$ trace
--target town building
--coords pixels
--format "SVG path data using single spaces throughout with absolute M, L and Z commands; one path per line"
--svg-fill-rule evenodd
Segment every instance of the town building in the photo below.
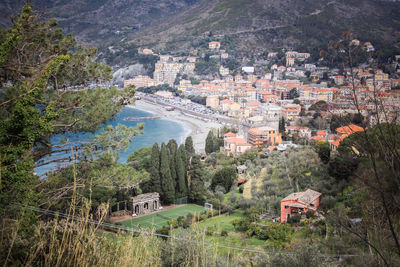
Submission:
M 306 138 L 310 138 L 311 136 L 311 131 L 308 127 L 302 126 L 286 126 L 285 128 L 285 132 L 288 134 L 297 134 L 301 137 Z
M 208 97 L 207 95 L 206 102 L 206 106 L 212 108 L 216 109 L 217 108 L 219 107 L 219 96 L 217 95 L 209 95 Z
M 236 134 L 232 133 L 228 133 L 224 135 L 224 146 L 222 149 L 223 153 L 224 152 L 228 155 L 232 154 L 233 155 L 240 155 L 252 149 L 252 146 L 248 143 L 246 141 L 242 136 L 237 136 Z
M 162 84 L 162 83 L 153 79 L 148 76 L 145 76 L 139 75 L 131 79 L 125 80 L 124 81 L 124 87 L 126 87 L 130 85 L 134 85 L 136 89 L 139 88 L 143 87 L 147 87 L 156 86 Z
M 290 121 L 294 120 L 298 118 L 301 111 L 301 106 L 297 104 L 286 104 L 282 105 L 282 115 L 285 120 Z
M 220 49 L 221 45 L 220 42 L 216 41 L 213 41 L 209 42 L 209 49 L 216 50 Z
M 248 142 L 253 146 L 275 145 L 281 144 L 282 140 L 281 135 L 277 130 L 270 127 L 261 127 L 259 128 L 251 128 L 248 132 Z
M 165 99 L 172 99 L 173 97 L 173 96 L 172 92 L 168 91 L 158 91 L 154 94 Z

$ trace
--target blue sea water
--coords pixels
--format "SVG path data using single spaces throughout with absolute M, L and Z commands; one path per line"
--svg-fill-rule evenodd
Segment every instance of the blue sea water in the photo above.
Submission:
M 105 124 L 115 126 L 120 123 L 129 127 L 134 127 L 139 123 L 144 123 L 145 126 L 142 134 L 134 137 L 127 150 L 123 152 L 119 153 L 119 162 L 126 162 L 129 155 L 137 149 L 148 146 L 152 146 L 156 142 L 160 144 L 163 142 L 167 143 L 171 139 L 175 139 L 178 144 L 183 143 L 185 136 L 184 126 L 177 122 L 163 119 L 132 121 L 126 121 L 125 118 L 132 117 L 144 117 L 155 116 L 159 115 L 131 107 L 123 107 L 122 111 L 117 115 L 115 119 Z M 95 134 L 86 133 L 81 133 L 73 134 L 70 133 L 56 136 L 51 139 L 51 144 L 59 144 L 62 139 L 68 138 L 70 142 L 79 141 L 84 141 L 93 136 Z M 66 164 L 60 164 L 55 163 L 36 168 L 35 171 L 38 175 L 42 175 L 42 174 L 57 168 Z M 63 155 L 52 155 L 52 158 L 48 158 L 44 160 L 50 160 L 61 156 L 65 156 L 66 153 L 71 154 L 71 152 L 63 152 Z M 99 130 L 96 134 L 102 130 Z

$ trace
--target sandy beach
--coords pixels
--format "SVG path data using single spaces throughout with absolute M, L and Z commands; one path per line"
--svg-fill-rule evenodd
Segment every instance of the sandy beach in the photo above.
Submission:
M 205 140 L 210 129 L 218 129 L 223 126 L 219 123 L 213 122 L 208 122 L 198 118 L 185 114 L 178 110 L 170 111 L 166 111 L 165 106 L 155 104 L 147 102 L 143 100 L 136 100 L 135 104 L 132 107 L 148 112 L 149 112 L 161 117 L 163 119 L 174 121 L 182 125 L 184 129 L 184 139 L 188 136 L 192 136 L 193 140 L 194 147 L 197 153 L 204 153 L 205 147 Z

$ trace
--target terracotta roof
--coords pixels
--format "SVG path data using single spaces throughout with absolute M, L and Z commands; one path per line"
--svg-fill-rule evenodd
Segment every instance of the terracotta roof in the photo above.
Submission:
M 224 137 L 236 137 L 236 134 L 231 132 L 227 132 L 229 133 L 224 134 Z
M 289 195 L 280 201 L 282 201 L 293 200 L 308 204 L 310 204 L 316 199 L 321 196 L 321 193 L 318 192 L 310 189 L 305 190 L 307 191 L 301 192 L 293 193 Z
M 327 132 L 326 130 L 320 130 L 319 132 L 318 130 L 316 134 L 319 136 L 326 136 Z
M 353 124 L 349 124 L 351 125 L 344 126 L 336 129 L 336 132 L 342 134 L 351 134 L 357 132 L 364 131 L 364 128 L 361 127 Z
M 321 193 L 318 192 L 310 189 L 307 189 L 306 191 L 302 193 L 298 199 L 298 201 L 300 201 L 304 203 L 310 204 L 311 203 L 316 199 L 321 196 Z
M 308 139 L 312 140 L 325 140 L 325 137 L 323 136 L 313 136 Z
M 248 144 L 244 138 L 236 137 L 231 137 L 227 139 L 226 142 L 229 143 L 235 143 L 237 145 L 251 145 L 249 144 Z

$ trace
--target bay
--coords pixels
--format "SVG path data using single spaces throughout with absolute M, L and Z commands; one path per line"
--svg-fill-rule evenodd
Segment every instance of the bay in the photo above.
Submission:
M 135 118 L 157 116 L 160 114 L 155 114 L 142 110 L 137 109 L 131 106 L 125 106 L 120 113 L 118 113 L 114 120 L 111 120 L 103 126 L 110 125 L 114 127 L 118 124 L 122 124 L 130 127 L 134 127 L 139 123 L 144 123 L 144 127 L 143 134 L 134 137 L 127 150 L 119 153 L 119 161 L 124 163 L 127 161 L 129 154 L 133 153 L 137 149 L 148 146 L 152 146 L 156 142 L 160 144 L 163 142 L 167 143 L 171 139 L 175 139 L 179 145 L 184 142 L 185 132 L 183 125 L 177 122 L 163 119 L 140 120 L 136 121 L 123 120 L 129 118 Z M 81 141 L 85 141 L 92 137 L 96 134 L 100 133 L 101 129 L 94 134 L 88 133 L 81 133 L 73 134 L 69 133 L 52 137 L 51 142 L 53 144 L 59 144 L 63 139 L 68 138 L 70 142 Z M 65 163 L 53 163 L 48 165 L 42 166 L 35 169 L 36 175 L 41 175 L 45 173 L 56 169 L 65 166 Z M 61 156 L 65 157 L 65 153 L 63 154 L 55 154 L 50 157 L 43 159 L 46 161 L 55 159 Z M 66 152 L 70 154 L 72 152 Z

